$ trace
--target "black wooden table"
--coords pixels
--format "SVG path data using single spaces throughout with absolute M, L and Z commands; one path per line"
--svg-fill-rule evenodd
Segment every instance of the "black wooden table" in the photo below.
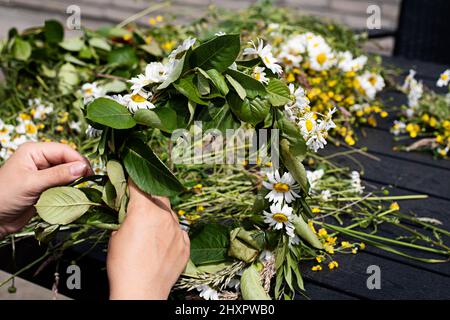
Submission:
M 338 255 L 339 268 L 331 271 L 313 272 L 309 263 L 301 266 L 304 277 L 307 296 L 311 299 L 450 299 L 450 263 L 438 264 L 428 264 L 410 260 L 369 246 L 356 255 Z M 412 211 L 421 216 L 436 218 L 443 223 L 444 228 L 450 229 L 450 160 L 434 160 L 429 154 L 394 152 L 392 149 L 395 144 L 388 130 L 394 119 L 392 115 L 382 121 L 377 128 L 362 127 L 360 134 L 367 136 L 360 139 L 356 147 L 367 147 L 372 158 L 360 155 L 353 155 L 364 167 L 363 179 L 368 189 L 390 186 L 391 195 L 418 194 L 426 194 L 430 197 L 425 200 L 400 201 L 402 211 Z M 68 290 L 64 283 L 59 288 L 62 293 L 77 299 L 106 299 L 108 291 L 106 273 L 104 267 L 104 252 L 99 251 L 76 262 L 82 269 L 82 290 Z M 434 83 L 445 67 L 432 64 L 399 59 L 386 58 L 384 62 L 404 69 L 403 78 L 411 67 L 417 71 L 417 78 L 422 80 L 426 85 L 436 89 Z M 16 271 L 43 253 L 45 249 L 37 247 L 34 241 L 29 240 L 18 243 Z M 33 276 L 35 269 L 28 270 L 21 276 L 46 287 L 51 287 L 56 266 L 54 262 L 37 276 Z M 371 265 L 377 265 L 381 271 L 381 289 L 368 290 L 366 282 L 369 275 L 366 268 Z M 384 100 L 392 106 L 407 102 L 403 94 L 388 91 L 383 93 Z M 0 268 L 11 272 L 14 268 L 11 263 L 9 248 L 2 248 L 0 252 Z M 71 260 L 78 257 L 79 253 L 69 252 L 60 263 L 59 268 L 61 283 L 68 278 L 64 271 Z M 361 169 L 346 157 L 337 158 L 337 162 L 356 169 Z M 393 231 L 386 227 L 381 227 L 380 235 L 391 235 Z M 327 146 L 326 155 L 343 149 Z
M 304 266 L 305 285 L 308 296 L 313 299 L 450 299 L 450 262 L 438 264 L 429 264 L 415 261 L 368 246 L 366 250 L 361 251 L 356 255 L 342 255 L 335 258 L 339 261 L 339 268 L 328 272 L 314 272 Z M 433 159 L 430 154 L 398 152 L 392 150 L 396 144 L 388 130 L 395 118 L 393 113 L 380 122 L 377 128 L 362 127 L 359 133 L 361 138 L 355 147 L 367 147 L 370 157 L 356 154 L 351 155 L 361 163 L 364 169 L 363 179 L 367 189 L 390 186 L 390 195 L 425 194 L 430 198 L 423 200 L 400 201 L 401 210 L 405 212 L 411 211 L 420 216 L 436 218 L 442 222 L 445 229 L 450 230 L 450 160 Z M 399 79 L 404 79 L 411 67 L 417 71 L 416 78 L 422 80 L 425 85 L 436 90 L 435 84 L 438 77 L 446 68 L 438 65 L 395 58 L 384 58 L 386 65 L 394 65 L 404 70 Z M 381 271 L 381 290 L 369 290 L 366 283 L 369 276 L 366 269 L 371 265 L 379 266 Z M 404 94 L 388 90 L 381 95 L 388 106 L 398 106 L 407 101 Z M 360 167 L 347 157 L 336 157 L 336 162 L 360 171 Z M 379 235 L 392 235 L 393 229 L 381 226 Z M 327 146 L 324 154 L 330 154 L 344 149 Z

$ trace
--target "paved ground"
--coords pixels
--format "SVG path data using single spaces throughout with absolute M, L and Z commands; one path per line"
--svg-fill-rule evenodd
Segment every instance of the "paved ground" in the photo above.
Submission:
M 15 278 L 15 286 L 18 290 L 13 294 L 9 293 L 8 290 L 9 285 L 6 285 L 0 288 L 0 300 L 48 300 L 53 299 L 53 295 L 52 291 L 28 281 L 20 278 Z M 0 270 L 0 282 L 10 277 L 10 274 Z M 57 297 L 58 300 L 70 300 L 70 298 L 59 294 Z

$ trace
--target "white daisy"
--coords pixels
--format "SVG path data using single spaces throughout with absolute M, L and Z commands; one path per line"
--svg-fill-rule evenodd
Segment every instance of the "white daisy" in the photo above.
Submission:
M 397 136 L 398 135 L 406 132 L 406 124 L 404 122 L 396 120 L 394 120 L 394 124 L 391 129 L 391 131 L 393 134 Z
M 74 131 L 81 132 L 81 122 L 79 121 L 71 121 L 69 124 L 70 129 Z
M 331 194 L 330 190 L 326 189 L 328 190 L 323 190 L 320 195 L 323 202 L 324 200 L 325 202 L 330 200 L 331 196 Z
M 358 171 L 352 171 L 351 174 L 351 183 L 352 189 L 355 193 L 359 193 L 359 194 L 363 193 L 364 187 L 361 182 L 360 175 Z
M 91 138 L 95 138 L 101 136 L 102 132 L 102 130 L 97 129 L 93 127 L 90 125 L 88 125 L 88 128 L 86 130 L 86 135 Z
M 320 149 L 324 148 L 324 147 L 327 143 L 326 138 L 328 134 L 326 127 L 327 123 L 326 121 L 320 121 L 313 131 L 308 134 L 310 135 L 305 136 L 306 144 L 308 148 L 314 152 L 316 152 Z
M 136 77 L 134 77 L 130 80 L 128 82 L 132 83 L 131 89 L 133 92 L 133 94 L 138 92 L 142 90 L 145 86 L 157 83 L 160 83 L 166 80 L 168 76 L 168 71 L 169 71 L 167 66 L 159 62 L 151 62 L 146 66 L 145 70 L 145 74 L 140 74 Z
M 181 54 L 187 51 L 195 44 L 196 40 L 196 38 L 189 38 L 185 40 L 184 39 L 183 43 L 174 50 L 169 54 L 169 60 L 178 59 L 183 55 Z
M 265 197 L 271 202 L 275 203 L 280 203 L 284 200 L 286 203 L 290 203 L 296 198 L 300 197 L 298 194 L 299 189 L 296 184 L 295 180 L 289 172 L 285 172 L 281 178 L 278 170 L 275 171 L 267 173 L 268 182 L 263 180 L 263 184 L 266 189 L 271 190 Z
M 366 71 L 364 74 L 357 77 L 356 78 L 363 92 L 366 96 L 368 98 L 372 100 L 374 99 L 377 92 L 382 90 L 384 88 L 385 84 L 384 80 L 381 76 L 381 75 Z
M 252 73 L 252 77 L 262 83 L 266 84 L 270 81 L 269 80 L 266 76 L 266 73 L 264 72 L 265 68 L 256 66 L 256 68 L 255 66 Z
M 243 55 L 258 55 L 261 59 L 266 67 L 276 74 L 282 74 L 282 69 L 273 55 L 271 51 L 272 47 L 269 43 L 264 47 L 264 42 L 260 39 L 258 39 L 258 45 L 257 47 L 253 41 L 248 42 L 252 45 L 252 48 L 248 48 L 244 49 Z
M 309 51 L 309 57 L 311 69 L 318 71 L 327 70 L 334 66 L 336 62 L 336 58 L 331 48 L 326 44 L 317 47 Z
M 366 63 L 367 61 L 367 57 L 363 55 L 360 56 L 356 58 L 353 58 L 353 56 L 350 51 L 346 51 L 344 52 L 339 52 L 338 55 L 338 68 L 342 70 L 344 72 L 349 72 L 351 71 L 356 72 L 362 69 Z
M 288 118 L 296 122 L 305 112 L 310 110 L 309 101 L 303 88 L 300 85 L 296 90 L 292 82 L 289 86 L 292 102 L 286 105 L 285 106 L 285 113 L 287 114 Z
M 303 116 L 299 118 L 298 125 L 305 140 L 312 134 L 313 134 L 316 129 L 317 123 L 314 112 L 306 112 Z
M 287 205 L 282 206 L 281 203 L 277 203 L 270 206 L 270 212 L 263 211 L 265 217 L 264 222 L 268 224 L 271 227 L 276 230 L 280 230 L 285 228 L 287 236 L 294 237 L 294 227 L 291 221 L 292 219 L 292 213 L 293 209 Z
M 218 31 L 220 32 L 216 32 L 214 35 L 218 37 L 221 36 L 226 35 L 226 33 L 222 31 Z
M 450 78 L 450 69 L 446 69 L 440 76 L 437 82 L 437 86 L 440 87 L 447 86 L 449 84 Z
M 94 82 L 92 83 L 85 83 L 81 88 L 82 93 L 84 102 L 84 104 L 87 104 L 91 102 L 95 99 L 101 97 L 105 94 L 103 89 L 97 85 L 98 84 Z
M 307 170 L 306 172 L 308 181 L 310 186 L 310 190 L 313 191 L 316 189 L 321 179 L 324 175 L 324 173 L 325 173 L 323 169 L 318 169 L 314 171 Z
M 152 94 L 143 90 L 140 91 L 135 93 L 134 93 L 126 95 L 122 98 L 127 102 L 127 107 L 130 112 L 133 113 L 140 109 L 152 109 L 156 107 L 147 99 L 152 98 Z
M 199 295 L 201 297 L 206 300 L 219 300 L 219 295 L 218 291 L 214 289 L 207 285 L 201 285 L 195 288 L 200 292 Z

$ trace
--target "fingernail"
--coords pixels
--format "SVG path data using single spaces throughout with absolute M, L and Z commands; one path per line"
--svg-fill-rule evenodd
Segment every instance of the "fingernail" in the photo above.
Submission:
M 76 176 L 78 177 L 82 176 L 85 172 L 87 166 L 85 163 L 79 162 L 80 163 L 73 164 L 69 169 L 72 176 Z

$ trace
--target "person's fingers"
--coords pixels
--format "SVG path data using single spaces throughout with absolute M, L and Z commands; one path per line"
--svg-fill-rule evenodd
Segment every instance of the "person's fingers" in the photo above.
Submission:
M 32 175 L 31 181 L 33 189 L 38 192 L 41 192 L 51 187 L 60 186 L 68 184 L 81 177 L 85 176 L 89 172 L 88 167 L 85 162 L 81 161 L 76 161 L 72 162 L 58 165 L 42 170 L 37 171 L 36 173 Z
M 189 236 L 187 232 L 183 230 L 182 232 L 183 234 L 183 239 L 185 243 L 188 248 L 190 247 L 190 240 Z
M 171 205 L 169 200 L 167 197 L 155 196 L 152 195 L 151 198 L 154 203 L 163 209 L 167 211 L 171 211 Z
M 90 168 L 89 161 L 76 151 L 67 145 L 53 142 L 41 142 L 39 143 L 33 143 L 28 146 L 30 154 L 33 159 L 36 166 L 39 170 L 45 169 L 54 166 L 67 163 L 76 162 L 74 161 L 84 162 L 86 166 Z

